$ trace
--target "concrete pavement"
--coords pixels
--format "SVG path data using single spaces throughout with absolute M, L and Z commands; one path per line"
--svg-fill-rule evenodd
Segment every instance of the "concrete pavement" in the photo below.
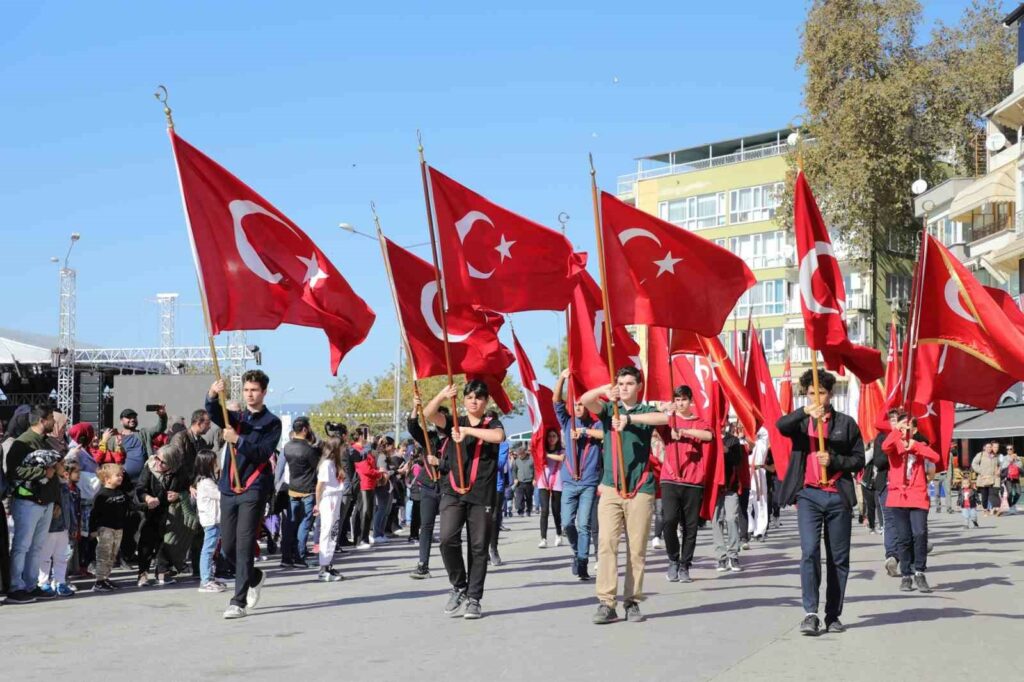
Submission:
M 785 510 L 782 529 L 742 554 L 743 573 L 715 573 L 708 530 L 701 531 L 692 585 L 666 582 L 664 550 L 649 551 L 644 624 L 620 623 L 598 627 L 589 623 L 596 606 L 593 583 L 579 583 L 570 576 L 567 547 L 538 549 L 537 517 L 508 519 L 512 531 L 503 535 L 501 550 L 506 565 L 489 572 L 482 621 L 451 620 L 441 614 L 449 587 L 435 547 L 430 580 L 414 581 L 406 576 L 415 563 L 415 549 L 404 540 L 364 552 L 346 551 L 336 565 L 348 579 L 336 584 L 315 583 L 315 571 L 279 570 L 275 561 L 267 562 L 269 581 L 260 606 L 240 622 L 221 620 L 228 596 L 197 593 L 195 581 L 164 588 L 135 589 L 129 575 L 115 575 L 126 588 L 114 594 L 82 593 L 71 599 L 33 605 L 0 607 L 0 659 L 5 679 L 156 680 L 240 679 L 263 680 L 309 679 L 548 680 L 761 680 L 826 678 L 830 680 L 967 679 L 984 672 L 1016 669 L 1024 628 L 1024 516 L 980 520 L 983 528 L 963 531 L 960 515 L 931 515 L 931 537 L 936 546 L 928 562 L 933 595 L 903 594 L 881 568 L 882 539 L 856 526 L 844 619 L 848 633 L 802 638 L 795 513 Z

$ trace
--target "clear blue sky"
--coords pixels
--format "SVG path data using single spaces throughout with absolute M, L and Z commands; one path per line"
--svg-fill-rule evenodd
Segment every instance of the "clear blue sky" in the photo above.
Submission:
M 0 194 L 5 311 L 2 326 L 55 335 L 57 326 L 57 272 L 48 257 L 64 254 L 70 231 L 83 234 L 71 260 L 79 275 L 78 338 L 102 346 L 158 346 L 157 292 L 180 292 L 178 344 L 203 344 L 201 312 L 163 116 L 151 93 L 159 82 L 169 86 L 178 132 L 228 168 L 303 227 L 379 315 L 367 342 L 344 359 L 340 372 L 359 380 L 385 370 L 395 357 L 397 330 L 376 244 L 338 230 L 341 221 L 371 230 L 369 200 L 375 200 L 387 233 L 402 244 L 427 239 L 414 130 L 423 129 L 428 162 L 516 212 L 554 226 L 560 210 L 570 213 L 569 236 L 580 249 L 592 250 L 593 233 L 586 154 L 593 151 L 602 187 L 614 190 L 616 175 L 632 172 L 636 156 L 785 126 L 800 110 L 801 73 L 794 67 L 805 3 L 738 0 L 724 3 L 662 2 L 515 3 L 497 10 L 488 3 L 360 3 L 365 9 L 349 9 L 351 3 L 193 2 L 157 3 L 5 2 L 0 51 Z M 249 335 L 264 351 L 264 366 L 279 391 L 295 385 L 288 402 L 317 402 L 329 394 L 328 348 L 320 330 L 286 327 Z M 540 365 L 562 322 L 553 313 L 525 313 L 515 316 L 516 330 L 544 381 L 551 379 Z M 926 2 L 927 17 L 954 21 L 965 2 Z

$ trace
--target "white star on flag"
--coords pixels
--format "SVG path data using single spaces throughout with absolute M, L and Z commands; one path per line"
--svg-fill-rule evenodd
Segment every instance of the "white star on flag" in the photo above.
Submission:
M 314 253 L 308 259 L 300 256 L 298 258 L 307 268 L 302 284 L 308 284 L 311 289 L 316 287 L 318 282 L 329 277 L 320 267 Z
M 658 267 L 657 277 L 658 277 L 667 272 L 673 274 L 675 274 L 674 270 L 675 264 L 684 260 L 680 258 L 673 258 L 671 252 L 668 252 L 662 260 L 655 260 L 654 262 Z
M 511 248 L 517 241 L 508 241 L 503 233 L 500 238 L 500 243 L 495 248 L 501 256 L 502 263 L 507 258 L 511 259 L 512 257 L 510 250 Z

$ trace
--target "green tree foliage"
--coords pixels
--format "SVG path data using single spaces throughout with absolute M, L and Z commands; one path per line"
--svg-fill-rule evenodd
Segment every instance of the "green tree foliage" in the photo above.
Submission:
M 567 367 L 568 359 L 567 341 L 563 341 L 560 350 L 553 346 L 548 346 L 544 367 L 553 375 L 557 377 L 559 373 Z
M 368 423 L 373 432 L 393 432 L 394 378 L 394 364 L 387 372 L 362 382 L 354 383 L 346 377 L 340 377 L 332 387 L 332 397 L 312 408 L 310 416 L 315 429 L 321 430 L 325 421 L 345 422 L 350 428 L 360 423 Z M 402 411 L 402 430 L 413 405 L 413 388 L 408 366 L 403 364 L 401 383 L 400 402 Z M 420 393 L 425 404 L 447 384 L 447 378 L 442 376 L 419 380 Z M 521 413 L 523 404 L 523 394 L 521 388 L 507 376 L 502 385 L 515 405 L 514 414 Z M 454 378 L 458 387 L 464 383 L 464 376 Z

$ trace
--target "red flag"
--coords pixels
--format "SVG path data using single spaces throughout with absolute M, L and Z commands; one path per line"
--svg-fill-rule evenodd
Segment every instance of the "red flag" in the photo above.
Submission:
M 754 275 L 741 259 L 710 241 L 623 203 L 610 194 L 601 193 L 601 219 L 605 252 L 608 291 L 613 322 L 617 324 L 645 324 L 690 330 L 709 337 L 718 335 L 741 295 L 755 283 Z
M 743 426 L 747 434 L 751 437 L 755 436 L 760 425 L 763 421 L 763 416 L 740 379 L 739 374 L 725 350 L 719 338 L 716 336 L 702 340 L 706 354 L 714 365 L 717 378 L 725 395 L 736 414 L 738 420 Z
M 994 297 L 940 242 L 929 235 L 919 263 L 923 270 L 918 305 L 921 312 L 917 332 L 918 346 L 936 344 L 951 346 L 967 354 L 996 371 L 1016 380 L 1024 380 L 1024 332 L 1021 327 L 1021 314 L 1005 296 Z M 1000 385 L 975 388 L 973 399 L 989 404 L 1001 394 Z
M 574 289 L 572 246 L 562 234 L 508 211 L 430 167 L 430 190 L 437 222 L 437 231 L 442 257 L 445 291 L 449 305 L 476 305 L 504 313 L 531 310 L 565 310 Z
M 609 385 L 610 377 L 605 348 L 605 313 L 603 309 L 601 291 L 598 285 L 587 272 L 583 271 L 579 276 L 570 308 L 570 324 L 568 344 L 568 362 L 571 373 L 573 395 L 580 396 L 588 390 Z M 639 347 L 623 326 L 617 326 L 612 328 L 615 366 L 612 372 L 624 366 L 640 366 Z
M 539 384 L 532 366 L 513 330 L 513 342 L 516 361 L 519 367 L 520 378 L 525 394 L 531 422 L 531 452 L 533 456 L 537 476 L 546 475 L 545 436 L 546 431 L 551 428 L 560 431 L 559 423 L 554 411 L 551 389 Z
M 440 307 L 434 266 L 384 238 L 386 252 L 392 273 L 397 273 L 392 284 L 399 311 L 400 323 L 405 331 L 416 377 L 423 378 L 447 374 L 442 329 L 439 321 Z M 512 353 L 499 341 L 498 332 L 503 323 L 503 318 L 497 314 L 465 306 L 450 307 L 447 313 L 448 335 L 454 373 L 465 374 L 485 380 L 496 403 L 500 404 L 504 391 L 500 388 L 506 369 L 513 361 Z
M 871 443 L 879 432 L 877 424 L 880 415 L 884 420 L 885 416 L 884 408 L 886 399 L 879 381 L 861 385 L 861 396 L 856 417 L 863 439 L 867 443 Z
M 828 368 L 839 372 L 846 366 L 865 383 L 881 378 L 884 372 L 878 350 L 852 344 L 848 337 L 846 324 L 842 316 L 846 297 L 841 270 L 833 250 L 829 234 L 802 170 L 797 176 L 794 193 L 794 229 L 799 261 L 799 283 L 807 344 L 813 350 L 821 350 Z
M 674 370 L 670 365 L 669 330 L 662 327 L 648 326 L 647 331 L 647 354 L 644 372 L 644 401 L 672 401 L 674 387 L 673 383 L 678 377 L 674 377 Z
M 783 372 L 779 389 L 779 403 L 783 414 L 789 414 L 793 409 L 793 389 L 791 363 L 788 354 L 785 360 Z
M 710 364 L 706 358 L 700 355 L 688 356 L 679 355 L 673 358 L 673 371 L 679 378 L 679 384 L 690 386 L 693 393 L 693 411 L 711 426 L 713 437 L 704 449 L 705 467 L 704 495 L 702 501 L 700 515 L 707 520 L 712 520 L 717 500 L 718 488 L 724 481 L 724 462 L 721 432 L 720 402 L 719 398 L 720 390 Z
M 768 429 L 770 447 L 779 478 L 783 479 L 788 466 L 791 448 L 791 441 L 779 432 L 776 423 L 783 414 L 776 393 L 769 366 L 756 330 L 748 323 L 747 369 L 745 383 L 748 394 L 752 396 L 763 417 L 764 426 Z M 752 438 L 756 438 L 756 432 L 748 435 Z
M 376 315 L 354 291 L 314 242 L 280 211 L 244 183 L 170 130 L 171 138 L 194 257 L 208 307 L 213 335 L 228 330 L 273 329 L 284 323 L 323 329 L 329 339 L 331 372 L 335 374 L 346 353 L 365 340 Z

